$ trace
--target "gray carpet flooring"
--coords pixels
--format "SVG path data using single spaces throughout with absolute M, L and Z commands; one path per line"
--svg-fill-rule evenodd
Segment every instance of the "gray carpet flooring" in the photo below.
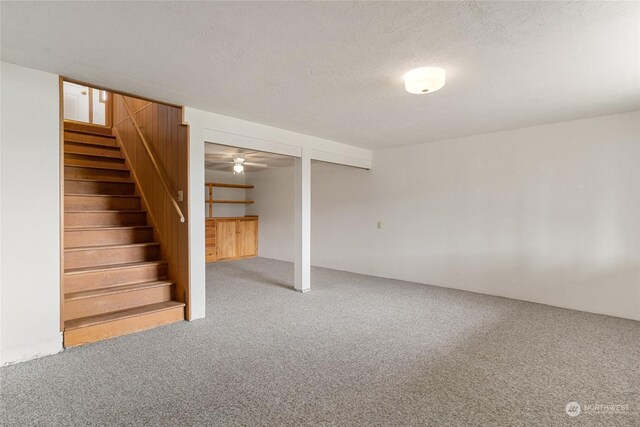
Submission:
M 64 351 L 60 354 L 1 368 L 1 426 L 108 426 L 345 425 L 373 426 L 430 425 L 435 426 L 468 425 L 550 426 L 555 425 L 640 425 L 640 322 L 591 314 L 484 295 L 317 268 L 312 270 L 312 291 L 303 295 L 292 290 L 293 269 L 289 263 L 259 258 L 207 265 L 207 319 L 185 322 Z M 565 415 L 565 407 L 571 400 L 582 404 L 582 413 L 574 418 Z M 624 405 L 614 412 L 589 405 Z

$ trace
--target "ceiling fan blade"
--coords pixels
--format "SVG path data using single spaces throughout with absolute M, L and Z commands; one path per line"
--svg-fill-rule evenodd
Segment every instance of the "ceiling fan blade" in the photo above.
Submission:
M 273 159 L 273 156 L 267 156 L 255 155 L 251 155 L 253 156 L 249 156 L 245 159 L 248 161 L 261 162 L 268 162 L 268 161 Z
M 206 164 L 207 163 L 218 164 L 233 164 L 234 162 L 226 160 L 220 159 L 205 159 Z
M 247 162 L 245 160 L 244 165 L 249 166 L 265 168 L 269 167 L 268 166 L 268 165 L 263 163 L 259 163 Z

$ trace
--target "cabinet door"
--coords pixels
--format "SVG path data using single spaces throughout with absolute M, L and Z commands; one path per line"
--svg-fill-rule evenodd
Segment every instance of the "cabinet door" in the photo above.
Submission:
M 237 240 L 236 220 L 227 220 L 217 219 L 216 222 L 217 225 L 216 230 L 216 241 L 217 257 L 219 260 L 228 259 L 236 258 L 236 245 L 237 247 L 236 238 Z
M 257 219 L 243 219 L 237 221 L 237 235 L 238 257 L 244 257 L 257 256 Z
M 216 238 L 216 224 L 214 219 L 205 219 L 205 255 L 206 263 L 214 262 L 217 261 Z

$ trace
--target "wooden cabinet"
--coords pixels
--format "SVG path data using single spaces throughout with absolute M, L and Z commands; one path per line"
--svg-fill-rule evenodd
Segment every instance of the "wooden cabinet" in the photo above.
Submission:
M 232 217 L 213 217 L 213 207 L 214 203 L 237 204 L 254 204 L 252 200 L 228 199 L 213 199 L 214 187 L 218 187 L 238 189 L 253 189 L 253 185 L 208 182 L 204 184 L 208 191 L 208 198 L 206 202 L 208 206 L 208 216 L 205 221 L 206 227 L 205 246 L 206 250 L 205 255 L 207 263 L 226 260 L 257 256 L 258 248 L 258 216 Z
M 257 219 L 241 219 L 236 221 L 236 253 L 238 258 L 257 256 Z
M 231 218 L 214 218 L 206 220 L 206 244 L 207 252 L 206 261 L 211 262 L 257 256 L 258 244 L 258 217 L 252 216 L 247 217 Z
M 216 222 L 217 248 L 217 256 L 218 260 L 233 259 L 237 257 L 237 240 L 236 236 L 237 232 L 237 219 L 217 219 Z
M 215 262 L 217 261 L 216 236 L 216 228 L 215 219 L 211 218 L 207 218 L 205 221 L 205 255 L 206 263 Z

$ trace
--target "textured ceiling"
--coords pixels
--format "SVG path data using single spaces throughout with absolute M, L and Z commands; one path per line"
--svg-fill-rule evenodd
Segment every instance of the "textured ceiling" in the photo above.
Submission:
M 198 108 L 369 148 L 391 147 L 599 115 L 640 109 L 640 2 L 458 2 L 199 2 L 145 2 L 1 3 L 1 59 L 144 96 Z M 404 91 L 401 76 L 412 67 L 433 65 L 446 68 L 448 74 L 446 87 L 429 95 L 410 95 Z

